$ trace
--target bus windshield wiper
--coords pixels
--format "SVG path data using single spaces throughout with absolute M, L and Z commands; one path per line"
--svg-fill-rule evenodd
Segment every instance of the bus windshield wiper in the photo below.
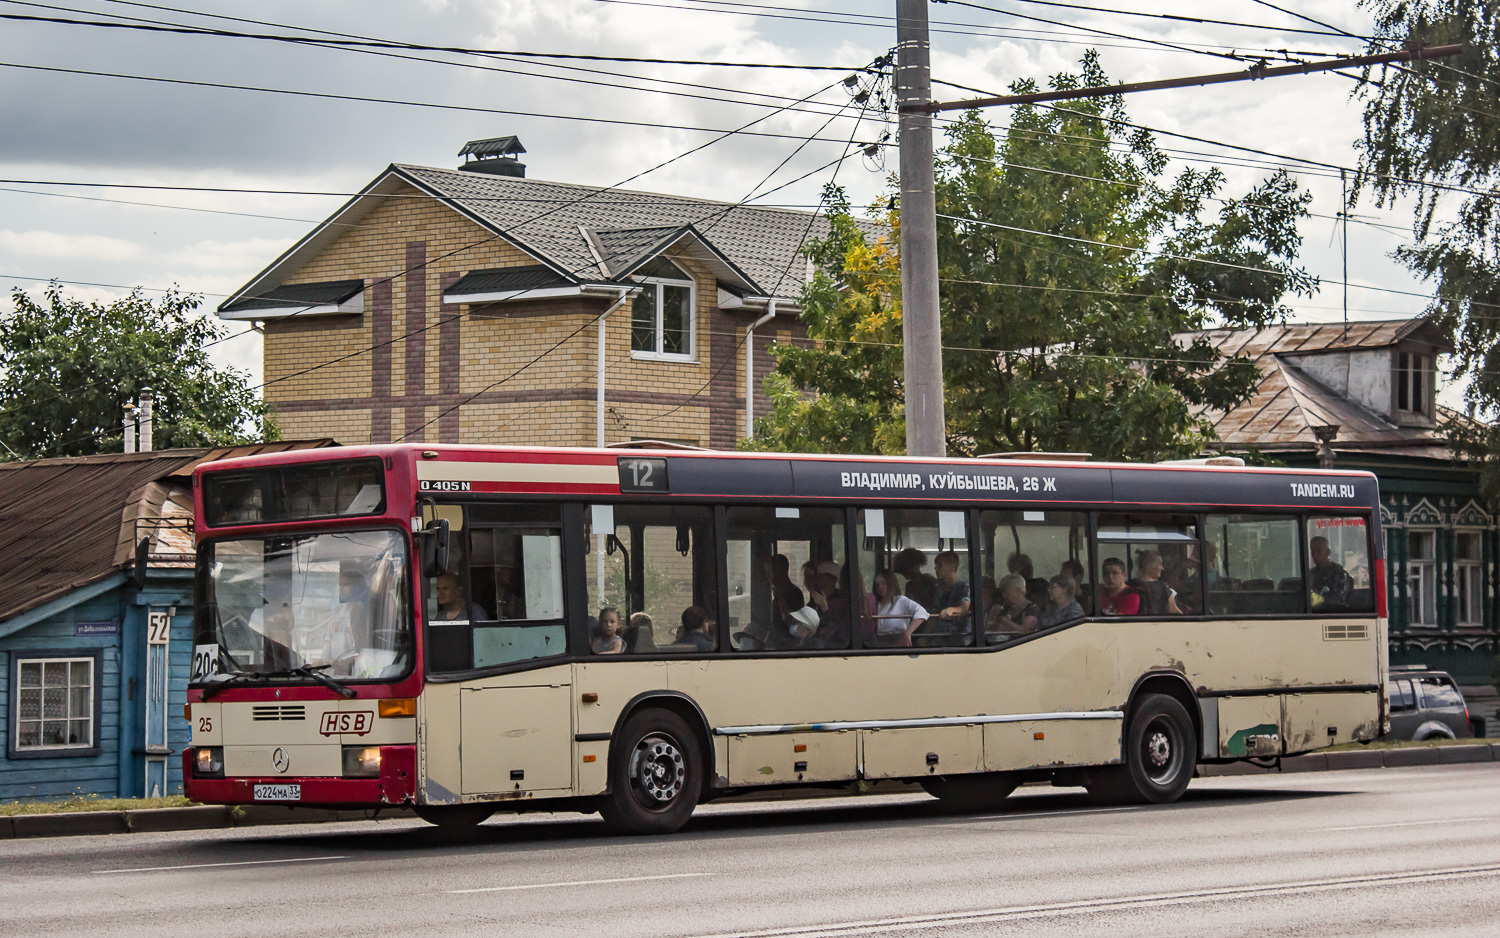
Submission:
M 201 701 L 206 702 L 221 692 L 235 686 L 242 686 L 269 676 L 260 672 L 252 672 L 236 671 L 230 673 L 226 679 L 212 683 L 203 688 L 202 692 Z
M 346 699 L 355 697 L 356 692 L 352 689 L 321 673 L 331 666 L 326 664 L 315 666 L 303 666 L 272 672 L 265 676 L 305 676 L 336 692 Z
M 305 666 L 262 672 L 258 671 L 252 672 L 239 671 L 231 672 L 227 679 L 213 683 L 204 688 L 201 700 L 206 701 L 221 692 L 235 686 L 242 686 L 279 677 L 306 677 L 336 692 L 346 699 L 352 698 L 357 694 L 354 690 L 321 673 L 331 665 Z

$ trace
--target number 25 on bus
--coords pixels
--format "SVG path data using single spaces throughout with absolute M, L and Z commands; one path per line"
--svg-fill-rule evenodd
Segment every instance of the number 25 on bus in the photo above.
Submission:
M 751 789 L 808 786 L 866 791 L 873 780 L 915 781 L 938 799 L 991 806 L 1025 782 L 1080 786 L 1106 800 L 1162 804 L 1180 798 L 1199 764 L 1276 757 L 1377 736 L 1385 725 L 1385 597 L 1376 479 L 1366 474 L 1187 464 L 1133 465 L 1061 460 L 916 460 L 670 451 L 391 445 L 264 455 L 207 464 L 195 470 L 197 537 L 195 638 L 185 773 L 189 798 L 218 804 L 269 802 L 344 807 L 408 806 L 440 826 L 475 825 L 498 810 L 596 810 L 618 830 L 665 833 L 683 826 L 698 803 Z

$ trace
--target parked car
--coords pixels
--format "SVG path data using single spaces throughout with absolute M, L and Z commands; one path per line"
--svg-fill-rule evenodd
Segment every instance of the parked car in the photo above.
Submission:
M 1461 692 L 1449 674 L 1419 665 L 1391 666 L 1387 687 L 1387 695 L 1390 702 L 1391 731 L 1379 738 L 1383 740 L 1423 740 L 1437 738 L 1469 738 L 1473 736 L 1467 706 Z

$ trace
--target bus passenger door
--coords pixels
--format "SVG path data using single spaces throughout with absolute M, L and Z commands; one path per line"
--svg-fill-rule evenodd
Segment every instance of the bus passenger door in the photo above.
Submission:
M 486 795 L 494 798 L 517 797 L 530 792 L 566 792 L 572 789 L 572 738 L 569 685 L 514 686 L 483 682 L 464 686 L 460 695 L 462 795 Z

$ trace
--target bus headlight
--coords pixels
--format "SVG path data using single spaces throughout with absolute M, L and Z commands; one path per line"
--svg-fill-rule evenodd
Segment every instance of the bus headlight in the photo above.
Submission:
M 342 751 L 343 757 L 343 777 L 348 778 L 370 778 L 379 777 L 381 765 L 381 751 L 379 747 L 345 746 Z
M 194 775 L 201 778 L 224 777 L 224 767 L 222 747 L 200 747 L 196 750 L 194 764 Z

